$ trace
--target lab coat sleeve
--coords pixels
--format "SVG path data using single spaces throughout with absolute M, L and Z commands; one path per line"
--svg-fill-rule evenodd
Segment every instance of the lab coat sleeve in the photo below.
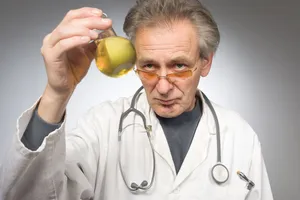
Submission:
M 250 192 L 248 196 L 248 200 L 273 200 L 273 197 L 271 188 L 265 163 L 263 157 L 261 147 L 261 145 L 258 138 L 256 134 L 254 135 L 253 152 L 252 160 L 251 162 L 249 174 L 249 179 L 251 180 L 255 183 L 255 187 L 254 187 L 252 192 Z
M 17 123 L 16 133 L 13 138 L 13 142 L 8 153 L 1 166 L 0 173 L 0 200 L 33 200 L 53 199 L 57 200 L 80 199 L 90 199 L 93 195 L 96 177 L 96 173 L 103 171 L 100 166 L 104 166 L 104 163 L 98 166 L 100 154 L 99 151 L 101 145 L 98 137 L 94 130 L 94 126 L 93 113 L 80 120 L 76 129 L 69 134 L 65 135 L 65 120 L 62 124 L 61 127 L 50 133 L 44 140 L 41 145 L 36 151 L 32 151 L 26 148 L 20 140 L 32 115 L 35 105 L 33 107 L 22 114 Z

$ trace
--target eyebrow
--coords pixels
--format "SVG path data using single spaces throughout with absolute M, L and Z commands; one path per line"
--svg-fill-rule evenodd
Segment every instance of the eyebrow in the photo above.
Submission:
M 158 63 L 158 62 L 151 58 L 145 58 L 147 57 L 143 58 L 137 60 L 137 64 L 141 66 L 142 65 L 149 64 L 149 63 L 157 65 Z
M 192 59 L 186 56 L 185 56 L 181 55 L 183 56 L 178 56 L 171 59 L 170 62 L 172 64 L 176 63 L 180 63 L 191 64 L 192 63 Z
M 176 63 L 184 63 L 189 65 L 193 62 L 192 61 L 189 57 L 185 56 L 176 56 L 178 57 L 174 57 L 170 59 L 167 63 L 167 65 L 173 64 Z M 159 65 L 159 64 L 155 59 L 151 58 L 144 57 L 144 58 L 139 59 L 137 60 L 137 64 L 141 66 L 142 65 L 148 64 L 150 63 L 155 65 Z

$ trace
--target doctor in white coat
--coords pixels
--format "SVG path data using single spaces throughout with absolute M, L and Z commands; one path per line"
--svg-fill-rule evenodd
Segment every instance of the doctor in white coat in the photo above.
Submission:
M 209 199 L 239 200 L 244 199 L 273 200 L 272 193 L 258 137 L 248 124 L 236 113 L 210 102 L 202 92 L 197 88 L 200 78 L 208 75 L 220 39 L 219 30 L 209 11 L 198 0 L 138 0 L 125 19 L 124 30 L 135 46 L 137 58 L 136 63 L 136 71 L 141 80 L 144 89 L 138 91 L 134 97 L 122 98 L 114 102 L 105 102 L 92 108 L 80 119 L 76 128 L 70 132 L 65 133 L 65 122 L 68 117 L 66 107 L 77 85 L 86 74 L 94 57 L 95 45 L 89 41 L 97 38 L 97 33 L 93 29 L 105 30 L 112 26 L 111 19 L 103 19 L 101 10 L 87 7 L 70 11 L 56 28 L 45 37 L 41 51 L 44 58 L 48 79 L 44 93 L 33 106 L 24 112 L 18 120 L 13 142 L 0 171 L 0 200 L 74 200 L 81 199 L 108 200 L 163 199 L 176 200 Z M 122 114 L 131 108 L 137 109 L 120 118 Z

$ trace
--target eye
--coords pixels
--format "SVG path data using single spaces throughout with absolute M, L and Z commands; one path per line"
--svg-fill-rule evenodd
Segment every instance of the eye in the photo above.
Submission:
M 175 67 L 176 70 L 182 70 L 186 69 L 186 65 L 184 64 L 176 64 Z
M 153 65 L 154 64 L 147 64 L 143 66 L 143 69 L 149 71 L 153 71 L 155 69 Z

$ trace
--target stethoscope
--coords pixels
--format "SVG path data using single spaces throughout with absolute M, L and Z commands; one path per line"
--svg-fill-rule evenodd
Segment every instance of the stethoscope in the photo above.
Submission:
M 142 85 L 135 93 L 132 99 L 131 104 L 129 109 L 122 113 L 120 119 L 118 132 L 119 150 L 119 156 L 121 154 L 120 150 L 123 128 L 123 120 L 127 117 L 129 113 L 133 112 L 141 117 L 143 122 L 143 125 L 147 133 L 148 140 L 151 147 L 152 152 L 153 164 L 152 172 L 150 182 L 144 180 L 139 184 L 134 182 L 128 183 L 123 172 L 122 167 L 121 159 L 119 158 L 119 166 L 122 177 L 128 189 L 133 192 L 140 190 L 145 191 L 149 190 L 153 184 L 155 173 L 156 168 L 156 164 L 154 150 L 150 137 L 150 133 L 152 130 L 152 125 L 146 125 L 146 119 L 143 113 L 138 110 L 134 107 L 135 103 L 136 103 L 137 97 L 143 88 Z M 212 113 L 215 122 L 216 130 L 217 153 L 217 163 L 212 167 L 211 171 L 211 175 L 214 181 L 218 184 L 223 184 L 228 180 L 229 176 L 229 171 L 226 166 L 222 163 L 221 156 L 220 130 L 219 123 L 216 113 L 210 101 L 203 92 L 202 94 L 205 101 Z

